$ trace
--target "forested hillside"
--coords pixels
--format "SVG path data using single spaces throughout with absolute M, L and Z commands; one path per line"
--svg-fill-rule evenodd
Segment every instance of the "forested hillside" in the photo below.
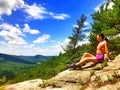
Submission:
M 15 78 L 15 79 L 10 81 L 10 83 L 15 83 L 21 81 L 37 78 L 46 79 L 50 78 L 54 76 L 58 73 L 66 69 L 66 64 L 68 63 L 72 63 L 78 61 L 83 53 L 88 52 L 94 54 L 95 54 L 96 45 L 98 44 L 97 40 L 96 39 L 96 35 L 101 32 L 105 34 L 109 39 L 109 51 L 114 53 L 110 56 L 113 58 L 120 53 L 120 0 L 108 0 L 107 2 L 102 4 L 99 11 L 96 12 L 91 15 L 93 21 L 91 25 L 90 32 L 91 32 L 89 38 L 89 43 L 85 44 L 84 44 L 81 46 L 78 45 L 78 42 L 83 40 L 85 37 L 82 32 L 84 32 L 82 28 L 84 28 L 84 23 L 87 17 L 83 15 L 81 15 L 80 19 L 77 20 L 77 23 L 78 27 L 76 27 L 73 29 L 73 33 L 68 38 L 71 40 L 65 48 L 62 48 L 66 51 L 65 52 L 64 54 L 61 53 L 57 56 L 52 57 L 50 60 L 46 61 L 42 61 L 40 65 L 35 68 L 31 70 L 26 71 L 28 72 L 23 73 Z M 108 7 L 110 3 L 114 3 L 115 4 L 111 7 L 113 8 L 108 8 Z
M 32 56 L 21 56 L 9 55 L 0 53 L 0 85 L 5 83 L 8 82 L 13 79 L 17 77 L 15 76 L 21 75 L 21 73 L 25 73 L 25 72 L 34 68 L 38 66 L 39 66 L 39 65 L 41 61 L 45 61 L 51 58 L 51 56 L 44 56 L 40 55 Z
M 3 54 L 0 54 L 0 60 L 3 62 L 13 62 L 26 64 L 34 64 L 36 63 L 32 63 L 32 62 L 21 59 L 16 56 Z

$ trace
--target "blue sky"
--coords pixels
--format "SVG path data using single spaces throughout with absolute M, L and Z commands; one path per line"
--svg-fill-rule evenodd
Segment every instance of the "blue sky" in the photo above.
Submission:
M 99 9 L 100 4 L 104 2 L 106 0 L 0 0 L 0 53 L 3 53 L 17 55 L 34 55 L 38 54 L 45 55 L 57 55 L 60 53 L 58 52 L 63 52 L 61 46 L 66 46 L 69 41 L 68 36 L 72 35 L 72 31 L 73 27 L 76 25 L 77 18 L 78 20 L 83 13 L 87 18 L 85 25 L 87 25 L 87 28 L 90 28 L 90 23 L 92 22 L 91 17 L 90 15 Z M 81 44 L 86 42 L 88 41 L 82 41 L 78 43 Z M 89 31 L 88 33 L 84 33 L 89 36 Z

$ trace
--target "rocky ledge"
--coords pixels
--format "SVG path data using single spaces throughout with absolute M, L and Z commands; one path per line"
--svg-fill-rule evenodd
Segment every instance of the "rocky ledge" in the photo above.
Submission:
M 6 86 L 5 90 L 111 90 L 120 90 L 120 59 L 120 55 L 119 55 L 111 62 L 106 62 L 106 64 L 101 63 L 97 64 L 89 63 L 84 66 L 82 70 L 70 70 L 68 69 L 60 73 L 53 78 L 52 78 L 48 80 L 43 80 L 39 79 L 31 80 L 10 85 Z

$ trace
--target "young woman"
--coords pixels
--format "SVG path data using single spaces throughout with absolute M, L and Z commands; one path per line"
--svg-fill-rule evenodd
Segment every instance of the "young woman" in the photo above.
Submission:
M 103 62 L 104 58 L 104 53 L 105 51 L 108 59 L 108 61 L 112 61 L 110 58 L 108 47 L 108 39 L 106 38 L 105 37 L 103 33 L 101 33 L 97 35 L 97 39 L 99 43 L 96 49 L 96 56 L 93 55 L 89 53 L 85 53 L 82 57 L 80 61 L 74 64 L 71 64 L 67 67 L 72 68 L 76 68 L 86 63 L 87 62 Z

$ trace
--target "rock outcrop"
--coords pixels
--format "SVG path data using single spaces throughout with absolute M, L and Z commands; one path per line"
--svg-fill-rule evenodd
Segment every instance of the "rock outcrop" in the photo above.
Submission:
M 7 86 L 6 89 L 7 90 L 111 90 L 120 90 L 120 62 L 120 55 L 119 55 L 111 62 L 107 62 L 107 66 L 105 66 L 102 64 L 97 64 L 89 63 L 84 66 L 82 70 L 70 70 L 68 69 L 60 73 L 53 78 L 52 78 L 48 80 L 43 80 L 39 79 L 27 81 L 11 85 Z

